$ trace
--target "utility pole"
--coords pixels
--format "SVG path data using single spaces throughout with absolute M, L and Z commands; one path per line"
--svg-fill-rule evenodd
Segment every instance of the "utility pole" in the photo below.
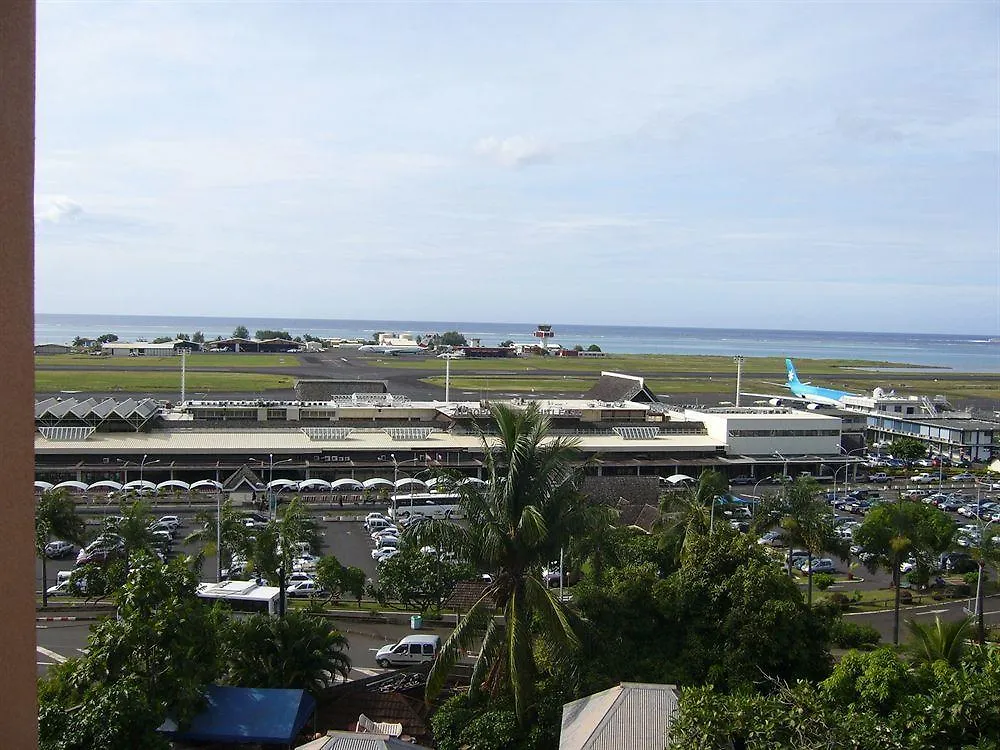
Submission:
M 735 394 L 735 406 L 738 408 L 740 404 L 741 382 L 742 370 L 744 359 L 743 355 L 737 355 L 733 358 L 737 365 L 736 393 Z

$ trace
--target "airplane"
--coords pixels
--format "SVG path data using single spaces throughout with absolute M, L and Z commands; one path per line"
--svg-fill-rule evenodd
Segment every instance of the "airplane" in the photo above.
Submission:
M 358 348 L 359 352 L 379 353 L 391 355 L 406 354 L 420 354 L 427 353 L 428 350 L 424 347 L 417 345 L 382 344 L 384 345 L 364 345 Z
M 811 385 L 809 381 L 804 382 L 800 381 L 792 360 L 786 359 L 787 380 L 783 385 L 791 391 L 792 396 L 775 396 L 774 394 L 746 393 L 744 395 L 765 397 L 771 400 L 772 405 L 778 405 L 784 401 L 796 401 L 806 403 L 808 409 L 814 409 L 820 406 L 843 406 L 847 398 L 856 398 L 862 395 L 853 393 Z

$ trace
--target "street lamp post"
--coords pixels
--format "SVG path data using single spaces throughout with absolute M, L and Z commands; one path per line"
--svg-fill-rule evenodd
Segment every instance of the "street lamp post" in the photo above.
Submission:
M 767 481 L 767 477 L 763 477 L 754 484 L 752 493 L 754 506 L 752 514 L 754 517 L 756 514 L 756 509 L 759 502 L 759 497 L 757 494 L 757 490 L 760 484 Z
M 774 455 L 783 461 L 782 481 L 784 481 L 787 476 L 788 478 L 788 458 L 784 456 L 784 455 L 777 451 L 773 451 L 773 455 Z
M 845 474 L 844 480 L 845 490 L 847 485 L 847 470 L 850 466 L 849 462 L 844 464 L 844 465 L 836 469 L 833 473 L 833 492 L 835 499 L 837 495 L 837 474 L 842 470 L 844 470 Z
M 222 560 L 221 537 L 221 500 L 222 490 L 221 485 L 216 485 L 217 511 L 217 582 L 221 582 L 222 578 L 221 576 L 222 570 L 221 566 Z
M 273 453 L 269 453 L 268 467 L 269 465 L 268 484 L 266 490 L 266 496 L 268 504 L 268 510 L 272 520 L 276 517 L 276 504 L 273 487 L 273 470 L 276 462 L 278 465 L 291 462 L 292 458 L 283 459 L 275 462 L 273 457 Z M 264 464 L 261 459 L 250 458 L 249 461 Z
M 120 459 L 116 459 L 118 463 L 122 464 L 123 476 L 123 480 L 122 484 L 123 486 L 128 483 L 127 472 L 127 468 L 132 462 L 126 460 Z
M 744 357 L 741 355 L 735 355 L 734 360 L 737 365 L 736 394 L 735 392 L 735 406 L 740 408 L 740 399 L 741 385 L 742 369 L 744 361 Z
M 160 459 L 155 459 L 152 461 L 147 461 L 148 455 L 144 454 L 139 466 L 140 466 L 140 490 L 144 488 L 142 487 L 143 477 L 143 473 L 144 465 L 148 464 L 150 465 L 158 463 Z

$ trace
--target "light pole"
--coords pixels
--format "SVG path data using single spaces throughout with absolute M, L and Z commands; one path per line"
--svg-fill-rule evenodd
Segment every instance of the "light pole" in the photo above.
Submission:
M 275 462 L 273 457 L 273 453 L 269 453 L 269 458 L 268 462 L 269 470 L 269 476 L 266 491 L 266 495 L 268 503 L 269 513 L 273 521 L 276 516 L 276 504 L 273 487 L 273 468 L 277 462 L 278 465 L 291 462 L 292 458 L 283 459 Z M 250 461 L 259 463 L 263 465 L 264 463 L 261 459 L 249 458 Z
M 783 461 L 782 481 L 783 483 L 788 476 L 788 458 L 784 456 L 784 455 L 777 451 L 773 451 L 773 455 Z
M 152 461 L 147 461 L 147 454 L 144 454 L 141 462 L 140 463 L 140 490 L 144 488 L 142 487 L 143 477 L 143 471 L 144 465 L 148 464 L 150 465 L 158 463 L 160 459 L 155 459 Z
M 742 369 L 744 361 L 744 357 L 741 355 L 735 355 L 734 360 L 737 365 L 736 394 L 735 392 L 735 405 L 738 409 L 740 405 L 740 399 L 741 383 Z
M 841 470 L 845 471 L 844 485 L 846 491 L 847 479 L 847 474 L 846 470 L 848 469 L 850 465 L 849 463 L 845 463 L 844 465 L 836 469 L 833 473 L 833 492 L 835 500 L 837 496 L 837 475 Z
M 222 489 L 221 485 L 217 483 L 216 489 L 217 507 L 217 582 L 221 582 L 222 579 L 221 574 L 222 570 L 221 565 L 222 559 L 221 536 L 221 501 Z
M 396 483 L 398 480 L 398 463 L 394 453 L 390 453 L 390 458 L 391 457 L 394 469 L 393 490 L 392 494 L 393 508 L 393 519 L 395 520 L 398 516 L 398 502 L 397 497 L 398 493 L 396 489 Z
M 754 484 L 752 494 L 753 497 L 754 507 L 752 515 L 756 516 L 756 509 L 759 499 L 757 494 L 757 490 L 760 484 L 768 480 L 766 477 L 760 479 Z
M 119 459 L 115 459 L 118 463 L 122 464 L 123 476 L 123 486 L 128 483 L 127 472 L 127 468 L 132 462 L 127 460 Z

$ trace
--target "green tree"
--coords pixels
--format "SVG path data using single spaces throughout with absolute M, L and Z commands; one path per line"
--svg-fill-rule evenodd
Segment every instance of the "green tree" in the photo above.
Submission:
M 810 559 L 816 554 L 825 551 L 835 554 L 843 561 L 849 556 L 848 544 L 835 533 L 834 512 L 819 495 L 820 487 L 812 477 L 800 477 L 791 482 L 785 483 L 781 492 L 764 499 L 758 508 L 754 523 L 757 528 L 768 528 L 776 523 L 782 530 L 788 545 L 788 570 L 791 575 L 791 551 L 797 545 L 802 545 Z M 807 577 L 807 601 L 811 605 L 812 601 L 813 579 L 810 573 Z
M 221 569 L 230 568 L 234 554 L 240 554 L 246 557 L 250 557 L 252 531 L 247 528 L 244 516 L 232 506 L 232 500 L 228 499 L 220 505 L 218 516 L 215 510 L 203 510 L 196 514 L 195 523 L 200 527 L 186 536 L 184 540 L 187 544 L 201 544 L 204 554 L 209 556 L 218 555 L 217 572 L 221 578 Z M 222 550 L 217 549 L 217 541 L 221 541 Z
M 602 352 L 602 350 L 600 346 L 595 344 L 592 344 L 587 347 L 587 351 L 590 352 Z
M 658 527 L 662 532 L 676 540 L 675 544 L 666 543 L 667 547 L 673 546 L 679 553 L 678 561 L 687 559 L 694 544 L 714 529 L 716 520 L 724 524 L 723 518 L 715 519 L 713 509 L 718 505 L 718 498 L 725 496 L 728 492 L 728 481 L 718 470 L 708 469 L 701 472 L 696 485 L 682 488 L 665 494 L 661 500 L 661 516 Z
M 195 343 L 201 344 L 205 344 L 205 334 L 199 330 L 194 333 L 191 340 Z
M 131 558 L 139 551 L 152 552 L 153 533 L 150 528 L 153 521 L 149 503 L 139 499 L 129 501 L 123 501 L 120 506 L 120 516 L 106 519 L 104 525 L 105 534 L 111 534 L 119 536 L 124 546 L 124 554 L 125 574 L 128 575 Z
M 245 618 L 234 618 L 230 622 L 223 646 L 228 671 L 227 678 L 231 684 L 248 687 L 283 688 L 303 689 L 315 694 L 333 684 L 338 675 L 346 679 L 351 670 L 350 660 L 345 652 L 348 646 L 347 639 L 326 620 L 298 610 L 291 610 L 282 618 L 260 614 Z
M 457 331 L 448 331 L 440 335 L 437 342 L 438 345 L 447 346 L 453 346 L 457 347 L 462 346 L 467 346 L 468 344 L 466 337 Z
M 919 503 L 893 503 L 879 505 L 869 511 L 860 527 L 855 530 L 854 540 L 871 556 L 866 565 L 872 572 L 882 567 L 890 571 L 895 592 L 894 604 L 893 644 L 899 644 L 900 566 L 910 554 L 942 552 L 949 547 L 955 532 L 955 524 L 948 515 L 932 506 Z
M 130 748 L 166 748 L 170 745 L 156 730 L 168 716 L 184 725 L 202 708 L 204 686 L 216 680 L 220 672 L 218 637 L 222 615 L 196 596 L 196 575 L 179 559 L 166 566 L 146 554 L 138 554 L 126 583 L 114 596 L 118 615 L 101 620 L 92 626 L 86 654 L 51 668 L 39 682 L 39 747 L 63 750 L 126 750 Z
M 927 456 L 927 448 L 926 444 L 914 438 L 904 437 L 894 440 L 889 446 L 889 451 L 894 458 L 910 461 L 922 459 Z
M 406 607 L 414 607 L 424 612 L 433 607 L 441 608 L 459 581 L 471 578 L 475 573 L 475 569 L 467 563 L 444 558 L 440 553 L 427 554 L 422 552 L 414 545 L 405 543 L 406 533 L 404 531 L 404 543 L 398 554 L 384 561 L 379 565 L 377 589 L 373 591 L 380 602 L 398 601 Z
M 499 347 L 504 348 L 509 348 L 514 346 L 514 341 L 509 339 L 499 342 Z
M 85 527 L 83 519 L 77 514 L 75 502 L 65 490 L 53 490 L 43 493 L 38 499 L 35 516 L 35 549 L 42 562 L 42 597 L 43 607 L 47 607 L 48 600 L 47 557 L 45 550 L 46 545 L 53 540 L 64 540 L 82 546 L 85 539 Z
M 190 334 L 184 333 L 177 333 L 174 339 L 181 341 L 191 341 L 191 337 Z
M 257 330 L 254 337 L 259 340 L 273 339 L 294 340 L 290 333 L 286 331 L 266 329 Z
M 531 628 L 533 620 L 553 648 L 569 650 L 579 642 L 565 609 L 540 578 L 541 569 L 577 536 L 608 525 L 614 515 L 610 509 L 589 503 L 577 489 L 578 457 L 574 441 L 549 435 L 549 422 L 534 403 L 523 409 L 493 403 L 491 413 L 496 436 L 480 432 L 489 484 L 462 486 L 461 502 L 468 520 L 463 526 L 436 520 L 416 525 L 415 542 L 452 550 L 476 568 L 493 574 L 493 583 L 449 636 L 432 668 L 427 682 L 427 697 L 434 697 L 461 653 L 484 640 L 470 681 L 474 695 L 483 689 L 492 696 L 511 694 L 518 719 L 523 725 L 529 721 L 537 667 L 532 651 Z M 494 617 L 494 602 L 504 616 L 502 620 Z
M 573 347 L 573 351 L 580 352 L 584 351 L 584 347 L 582 345 L 578 344 Z
M 609 569 L 599 582 L 588 572 L 574 590 L 574 604 L 590 628 L 585 631 L 585 660 L 578 668 L 594 690 L 625 680 L 688 684 L 711 683 L 724 690 L 737 689 L 776 679 L 821 678 L 827 674 L 831 660 L 827 649 L 830 614 L 807 607 L 796 584 L 783 573 L 754 539 L 722 523 L 714 534 L 695 537 L 681 566 L 661 580 L 652 561 L 633 563 L 619 569 Z
M 335 556 L 329 555 L 321 558 L 317 564 L 316 572 L 312 578 L 326 590 L 329 599 L 337 600 L 345 594 L 349 594 L 357 601 L 359 606 L 364 595 L 367 576 L 366 572 L 360 568 L 353 566 L 343 566 Z
M 943 661 L 953 668 L 959 665 L 966 649 L 966 637 L 972 622 L 971 618 L 954 621 L 943 622 L 936 615 L 934 624 L 924 622 L 912 621 L 906 622 L 911 638 L 907 651 L 911 662 L 932 664 L 937 661 Z
M 238 325 L 234 330 L 232 336 L 233 338 L 244 339 L 250 339 L 249 331 L 244 325 Z
M 100 335 L 96 338 L 97 342 L 101 344 L 106 343 L 111 343 L 116 342 L 120 339 L 116 334 L 112 333 L 108 333 Z
M 258 572 L 276 585 L 279 581 L 279 570 L 283 569 L 287 575 L 291 573 L 298 543 L 306 543 L 314 551 L 318 545 L 318 530 L 316 521 L 307 513 L 300 498 L 296 496 L 282 510 L 276 520 L 272 520 L 264 528 L 256 530 L 256 538 L 248 548 L 249 558 Z
M 173 337 L 168 336 L 155 337 L 152 343 L 156 344 L 163 343 L 167 343 L 173 341 Z

